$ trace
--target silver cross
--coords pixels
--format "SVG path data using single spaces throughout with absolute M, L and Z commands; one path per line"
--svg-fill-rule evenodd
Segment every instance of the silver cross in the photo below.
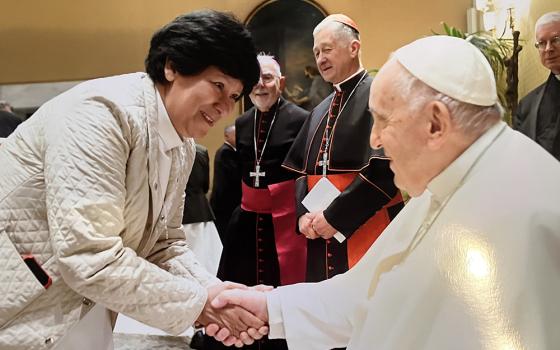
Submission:
M 322 174 L 324 178 L 327 174 L 327 167 L 329 163 L 327 152 L 325 152 L 327 151 L 323 152 L 323 160 L 319 161 L 319 166 L 322 166 Z
M 260 172 L 260 166 L 258 163 L 255 167 L 255 171 L 253 172 L 249 172 L 249 176 L 251 177 L 255 177 L 254 185 L 255 187 L 259 187 L 259 178 L 261 177 L 265 177 L 266 172 Z

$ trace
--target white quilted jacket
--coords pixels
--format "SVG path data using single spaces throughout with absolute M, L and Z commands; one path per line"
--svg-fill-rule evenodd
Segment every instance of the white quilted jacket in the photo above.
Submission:
M 161 202 L 157 208 L 153 206 L 158 179 L 157 157 L 159 147 L 156 126 L 156 96 L 154 84 L 144 72 L 85 82 L 48 102 L 16 130 L 0 147 L 0 349 L 45 349 L 51 347 L 97 303 L 173 334 L 180 333 L 196 320 L 207 298 L 206 287 L 218 281 L 201 267 L 185 244 L 181 222 L 183 199 L 182 195 L 168 196 L 173 188 L 183 192 L 194 158 L 194 142 L 190 139 L 185 141 L 179 154 L 186 165 L 176 178 L 169 179 L 166 200 L 171 199 L 171 216 L 163 218 Z M 52 284 L 47 290 L 41 285 L 20 257 L 25 254 L 32 254 L 52 278 Z

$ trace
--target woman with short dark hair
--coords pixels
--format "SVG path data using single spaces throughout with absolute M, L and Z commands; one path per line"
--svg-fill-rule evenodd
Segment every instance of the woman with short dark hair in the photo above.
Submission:
M 186 245 L 181 223 L 184 190 L 195 156 L 194 137 L 203 137 L 216 122 L 230 114 L 237 100 L 250 91 L 259 78 L 259 68 L 251 36 L 242 24 L 231 15 L 213 11 L 200 11 L 180 16 L 154 34 L 146 61 L 146 73 L 135 73 L 87 81 L 56 97 L 45 104 L 5 140 L 0 150 L 0 278 L 2 282 L 2 297 L 0 301 L 0 349 L 107 349 L 112 347 L 110 313 L 121 313 L 172 334 L 179 334 L 196 321 L 203 324 L 211 322 L 229 326 L 232 334 L 239 336 L 239 330 L 249 327 L 258 328 L 264 324 L 246 312 L 241 317 L 226 313 L 219 314 L 209 303 L 219 291 L 229 287 L 202 268 Z

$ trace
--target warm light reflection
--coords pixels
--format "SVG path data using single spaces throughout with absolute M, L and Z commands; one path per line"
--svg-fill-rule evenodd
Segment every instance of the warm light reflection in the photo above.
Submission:
M 487 257 L 485 257 L 481 251 L 474 249 L 470 249 L 467 253 L 467 266 L 470 273 L 475 277 L 480 279 L 483 278 L 487 278 L 490 272 L 490 268 L 488 262 Z
M 494 253 L 492 244 L 487 239 L 488 235 L 462 226 L 450 225 L 441 229 L 436 254 L 439 266 L 450 287 L 465 305 L 465 310 L 476 323 L 480 336 L 480 340 L 484 349 L 497 350 L 521 350 L 525 349 L 520 340 L 519 335 L 511 325 L 510 319 L 511 315 L 505 311 L 502 299 L 506 288 L 503 278 L 500 274 L 500 267 Z

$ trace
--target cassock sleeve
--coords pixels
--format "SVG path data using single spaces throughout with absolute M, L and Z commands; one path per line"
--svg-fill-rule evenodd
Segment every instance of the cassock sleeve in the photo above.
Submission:
M 306 175 L 304 170 L 305 166 L 304 156 L 306 147 L 307 138 L 311 117 L 305 119 L 305 121 L 300 131 L 294 141 L 282 165 L 285 168 L 303 175 L 296 179 L 296 190 L 295 194 L 296 206 L 296 215 L 298 219 L 308 211 L 302 203 L 302 201 L 308 193 Z M 299 228 L 296 222 L 296 232 L 300 234 Z
M 302 203 L 303 199 L 304 199 L 308 192 L 307 185 L 307 177 L 305 176 L 300 176 L 300 177 L 296 179 L 296 194 L 295 192 L 296 200 L 296 210 L 297 218 L 298 218 L 308 212 L 308 211 Z
M 286 156 L 282 165 L 285 168 L 297 172 L 301 174 L 305 174 L 305 156 L 307 148 L 308 135 L 311 121 L 312 117 L 308 117 L 305 121 Z
M 269 339 L 285 338 L 289 349 L 298 350 L 320 350 L 343 347 L 347 346 L 354 330 L 359 322 L 363 304 L 367 299 L 367 295 L 373 272 L 371 265 L 371 253 L 367 259 L 362 259 L 352 270 L 321 282 L 315 283 L 301 283 L 293 285 L 279 287 L 267 293 L 267 304 L 269 316 L 270 328 Z
M 394 183 L 394 175 L 389 166 L 389 159 L 374 157 L 370 159 L 368 166 L 365 167 L 348 187 L 339 195 L 323 213 L 328 223 L 348 238 L 363 224 L 395 196 L 398 190 Z

